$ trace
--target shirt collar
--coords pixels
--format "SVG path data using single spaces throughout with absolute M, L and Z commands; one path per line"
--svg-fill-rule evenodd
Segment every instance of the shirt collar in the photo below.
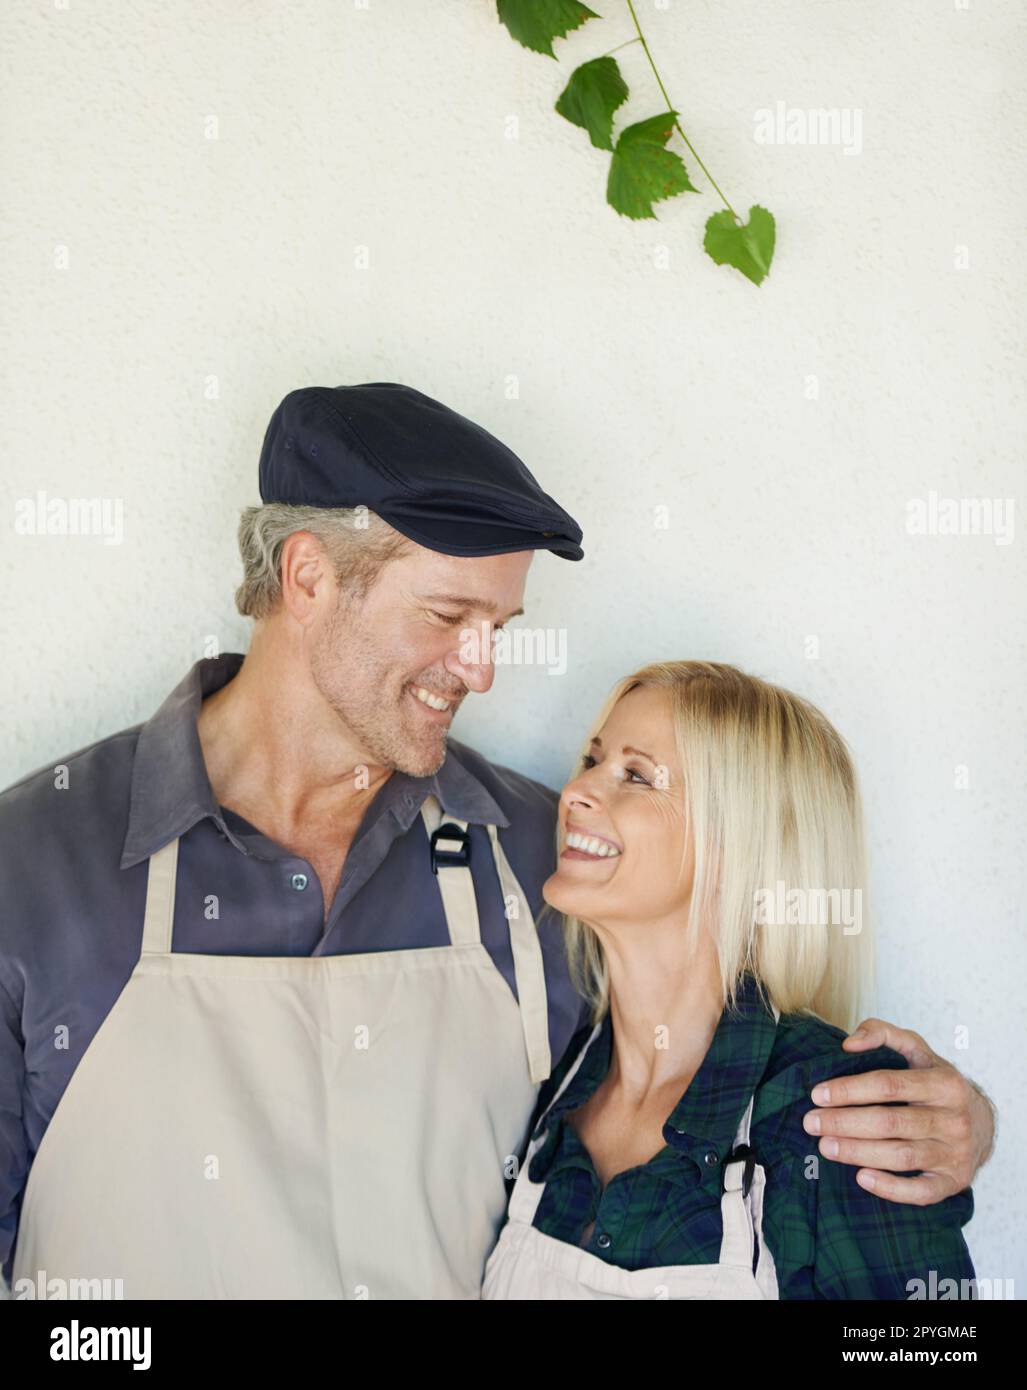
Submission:
M 719 1172 L 732 1146 L 741 1119 L 767 1068 L 776 1034 L 775 1019 L 760 996 L 756 979 L 746 971 L 738 983 L 736 1012 L 731 1013 L 725 1005 L 710 1045 L 697 1073 L 663 1126 L 667 1145 L 693 1159 L 703 1172 Z M 608 1072 L 612 1054 L 613 1034 L 611 1017 L 608 1011 L 580 1066 L 564 1092 L 537 1124 L 532 1138 L 539 1138 L 549 1128 L 549 1138 L 539 1151 L 540 1169 L 546 1166 L 546 1157 L 554 1155 L 559 1145 L 556 1135 L 563 1114 L 584 1104 Z M 715 1164 L 706 1159 L 711 1150 L 718 1156 Z
M 128 825 L 120 863 L 122 870 L 142 861 L 205 817 L 211 817 L 229 840 L 244 853 L 251 852 L 227 825 L 214 796 L 203 759 L 197 724 L 201 701 L 237 675 L 245 657 L 238 653 L 227 653 L 198 661 L 139 732 L 133 767 Z M 463 763 L 464 745 L 450 738 L 444 764 L 430 777 L 417 778 L 396 770 L 380 788 L 367 812 L 374 819 L 389 810 L 404 830 L 408 830 L 429 793 L 437 797 L 446 815 L 467 822 L 507 827 L 511 823 L 491 793 Z
M 390 808 L 405 832 L 419 814 L 424 801 L 430 793 L 437 798 L 445 814 L 457 820 L 506 828 L 510 826 L 510 820 L 494 797 L 477 777 L 464 764 L 465 745 L 449 738 L 446 759 L 436 773 L 420 779 L 398 771 L 388 779 L 383 790 L 391 789 Z

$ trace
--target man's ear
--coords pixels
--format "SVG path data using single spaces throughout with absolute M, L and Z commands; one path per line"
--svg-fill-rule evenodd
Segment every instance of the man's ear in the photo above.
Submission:
M 308 626 L 336 603 L 338 586 L 324 547 L 320 540 L 309 531 L 298 531 L 289 535 L 282 545 L 280 564 L 280 586 L 284 611 L 303 626 Z

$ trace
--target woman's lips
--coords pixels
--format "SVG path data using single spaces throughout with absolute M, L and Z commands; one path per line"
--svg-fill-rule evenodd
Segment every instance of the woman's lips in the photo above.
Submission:
M 590 854 L 580 850 L 567 847 L 560 853 L 560 859 L 576 860 L 595 863 L 615 862 L 619 855 L 610 856 Z
M 621 857 L 622 849 L 620 844 L 608 837 L 580 824 L 573 822 L 568 818 L 563 827 L 565 848 L 561 857 L 576 858 L 583 860 L 590 860 Z
M 612 859 L 620 859 L 621 851 L 614 855 L 594 855 L 586 849 L 578 849 L 570 845 L 564 845 L 560 852 L 560 859 L 580 859 L 587 863 L 604 863 Z

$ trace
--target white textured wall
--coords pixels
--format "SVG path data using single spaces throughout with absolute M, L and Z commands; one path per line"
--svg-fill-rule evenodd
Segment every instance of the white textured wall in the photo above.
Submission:
M 648 224 L 620 220 L 604 203 L 605 157 L 550 109 L 573 65 L 632 37 L 623 4 L 560 46 L 560 65 L 514 45 L 486 0 L 296 0 L 35 2 L 6 6 L 2 134 L 5 216 L 2 517 L 3 783 L 149 714 L 213 636 L 226 649 L 246 642 L 232 603 L 236 511 L 256 497 L 256 457 L 271 408 L 293 386 L 403 380 L 469 413 L 510 443 L 586 529 L 587 560 L 576 566 L 544 554 L 532 568 L 529 620 L 567 628 L 571 663 L 566 677 L 506 668 L 487 701 L 469 701 L 456 732 L 491 755 L 559 786 L 577 734 L 614 677 L 648 658 L 702 656 L 733 661 L 817 699 L 855 746 L 866 787 L 880 918 L 880 1013 L 918 1030 L 993 1091 L 1003 1116 L 999 1153 L 980 1179 L 969 1241 L 981 1276 L 1026 1281 L 1023 1093 L 1024 545 L 987 536 L 913 537 L 905 532 L 906 500 L 928 495 L 1022 499 L 1024 138 L 1023 17 L 1016 0 L 798 0 L 638 4 L 654 52 L 698 150 L 737 206 L 763 201 L 778 216 L 778 258 L 762 290 L 704 257 L 700 237 L 714 197 L 679 197 Z M 124 541 L 14 535 L 15 503 L 41 489 L 56 497 L 102 496 L 123 503 Z M 863 149 L 757 144 L 753 113 L 776 104 L 860 111 Z M 621 123 L 660 109 L 638 46 L 618 55 L 634 94 Z

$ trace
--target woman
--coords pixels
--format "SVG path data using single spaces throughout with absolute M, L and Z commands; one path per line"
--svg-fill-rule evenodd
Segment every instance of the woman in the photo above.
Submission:
M 576 776 L 563 789 L 559 813 L 560 860 L 543 891 L 547 904 L 563 913 L 572 970 L 594 1010 L 554 1073 L 512 1194 L 507 1222 L 486 1267 L 483 1298 L 835 1298 L 976 1297 L 975 1274 L 961 1230 L 974 1211 L 971 1188 L 928 1208 L 885 1202 L 859 1186 L 852 1166 L 819 1160 L 817 1140 L 802 1127 L 813 1086 L 830 1074 L 907 1065 L 890 1048 L 845 1055 L 839 1045 L 856 1018 L 872 971 L 860 798 L 845 743 L 819 711 L 805 701 L 723 664 L 684 662 L 652 664 L 618 683 L 594 725 Z

